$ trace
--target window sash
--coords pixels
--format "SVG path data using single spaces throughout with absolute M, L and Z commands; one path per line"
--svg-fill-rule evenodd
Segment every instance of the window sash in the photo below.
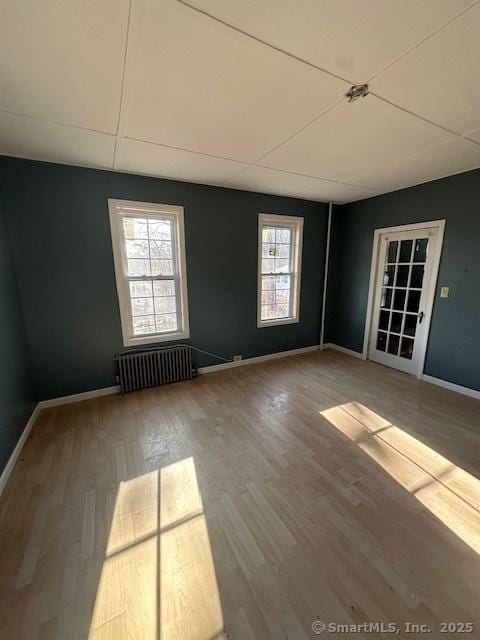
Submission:
M 155 205 L 109 200 L 112 240 L 123 337 L 125 346 L 185 338 L 189 338 L 188 315 L 188 305 L 186 291 L 185 249 L 183 223 L 183 208 L 169 205 Z M 124 218 L 134 218 L 158 220 L 167 220 L 171 221 L 172 275 L 129 275 L 128 270 L 127 244 L 124 231 Z M 156 313 L 155 299 L 159 297 L 154 295 L 153 286 L 155 281 L 174 281 L 174 294 L 175 302 L 175 313 L 177 321 L 176 329 L 157 330 L 156 317 L 169 314 Z M 136 296 L 131 295 L 130 282 L 152 282 L 152 296 L 139 296 L 152 299 L 153 312 L 149 314 L 133 316 L 132 301 Z M 155 317 L 155 331 L 144 333 L 134 333 L 134 318 L 149 317 Z M 151 243 L 150 237 L 144 239 Z M 151 259 L 149 245 L 149 259 Z
M 260 297 L 260 319 L 262 323 L 271 322 L 289 319 L 293 317 L 294 301 L 294 295 L 295 271 L 290 272 L 274 273 L 262 272 L 261 275 L 262 279 L 260 285 L 260 289 L 258 294 Z M 276 276 L 290 276 L 290 282 L 288 302 L 288 312 L 287 316 L 277 316 L 271 319 L 262 319 L 261 314 L 261 308 L 265 306 L 270 306 L 262 303 L 262 294 L 269 289 L 263 289 L 263 277 L 274 277 Z M 275 302 L 274 304 L 283 304 Z M 277 290 L 275 286 L 275 294 Z
M 303 218 L 277 215 L 259 214 L 258 237 L 258 255 L 257 326 L 262 327 L 271 325 L 298 322 L 300 286 Z M 263 232 L 265 228 L 290 229 L 289 270 L 281 272 L 263 271 L 263 244 L 288 244 L 286 243 L 271 243 L 263 241 Z M 265 319 L 262 319 L 262 307 L 267 306 L 262 304 L 262 294 L 266 291 L 263 287 L 263 277 L 290 276 L 290 285 L 288 307 L 288 315 Z
M 175 284 L 175 292 L 173 297 L 175 297 L 175 312 L 177 320 L 177 327 L 173 331 L 168 329 L 162 331 L 158 331 L 146 333 L 134 333 L 133 318 L 142 316 L 133 316 L 132 305 L 132 298 L 129 285 L 128 289 L 131 335 L 135 338 L 140 338 L 148 336 L 157 336 L 180 332 L 183 332 L 183 324 L 180 294 L 180 278 L 178 264 L 178 242 L 177 217 L 160 213 L 146 215 L 142 212 L 134 213 L 127 212 L 118 214 L 120 218 L 121 240 L 124 276 L 128 282 L 133 281 L 142 281 L 153 282 L 157 280 L 173 280 Z M 171 224 L 172 266 L 172 275 L 130 276 L 128 273 L 128 260 L 126 239 L 123 230 L 123 220 L 126 218 L 136 218 L 143 219 L 149 217 L 159 221 L 168 220 Z M 155 319 L 157 315 L 162 315 L 155 313 L 155 306 L 152 314 L 146 314 L 147 316 L 154 315 Z M 156 296 L 152 296 L 153 304 Z M 150 238 L 145 239 L 150 243 Z M 149 261 L 152 257 L 149 255 Z

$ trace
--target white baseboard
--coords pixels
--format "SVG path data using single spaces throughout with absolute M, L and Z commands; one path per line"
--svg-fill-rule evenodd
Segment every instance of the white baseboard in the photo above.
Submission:
M 0 476 L 0 496 L 5 488 L 16 463 L 20 456 L 24 445 L 29 435 L 34 423 L 40 411 L 39 404 L 37 404 L 34 408 L 28 421 L 9 459 Z
M 49 408 L 95 398 L 108 395 L 119 393 L 120 389 L 120 385 L 114 385 L 114 386 L 88 391 L 61 397 L 43 400 L 38 403 L 38 407 L 41 409 Z
M 448 381 L 423 374 L 421 377 L 422 380 L 427 382 L 476 399 L 480 399 L 480 391 L 476 390 L 449 382 Z M 357 352 L 332 343 L 324 343 L 322 350 L 329 349 L 333 349 L 360 359 L 366 359 L 363 353 Z
M 232 362 L 228 362 L 199 368 L 198 371 L 201 374 L 209 373 L 226 369 L 253 364 L 279 358 L 281 358 L 319 350 L 319 344 L 306 347 L 300 348 L 254 357 Z
M 324 343 L 322 350 L 331 349 L 338 351 L 357 358 L 365 360 L 366 359 L 363 353 L 355 351 L 349 349 L 333 343 Z
M 437 378 L 424 374 L 423 373 L 422 380 L 458 393 L 480 400 L 480 391 L 459 385 Z

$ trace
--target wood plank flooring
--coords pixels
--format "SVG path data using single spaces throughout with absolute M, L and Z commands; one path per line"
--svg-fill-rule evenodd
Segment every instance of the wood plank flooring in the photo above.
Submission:
M 174 640 L 212 640 L 216 638 L 273 640 L 312 638 L 314 620 L 338 624 L 399 623 L 399 638 L 427 637 L 426 633 L 406 633 L 404 622 L 430 625 L 430 638 L 480 637 L 480 402 L 425 383 L 395 371 L 330 351 L 290 357 L 202 376 L 194 380 L 127 395 L 106 397 L 42 411 L 0 502 L 0 637 L 9 640 Z M 440 623 L 474 622 L 476 629 L 472 634 L 440 633 Z M 326 630 L 321 637 L 391 637 L 378 632 L 350 635 Z

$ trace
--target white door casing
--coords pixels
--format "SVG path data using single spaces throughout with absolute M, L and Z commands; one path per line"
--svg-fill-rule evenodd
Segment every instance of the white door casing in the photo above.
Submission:
M 434 221 L 375 230 L 365 331 L 363 356 L 380 363 L 422 377 L 423 371 L 444 234 L 445 220 Z

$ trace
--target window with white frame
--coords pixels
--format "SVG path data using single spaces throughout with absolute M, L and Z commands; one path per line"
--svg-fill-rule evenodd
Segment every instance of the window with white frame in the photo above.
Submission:
M 115 270 L 120 309 L 124 346 L 159 342 L 189 337 L 188 309 L 183 207 L 116 200 L 109 200 L 110 220 Z
M 279 215 L 259 214 L 258 292 L 258 312 L 257 323 L 259 327 L 299 322 L 299 309 L 302 243 L 303 239 L 303 218 Z

